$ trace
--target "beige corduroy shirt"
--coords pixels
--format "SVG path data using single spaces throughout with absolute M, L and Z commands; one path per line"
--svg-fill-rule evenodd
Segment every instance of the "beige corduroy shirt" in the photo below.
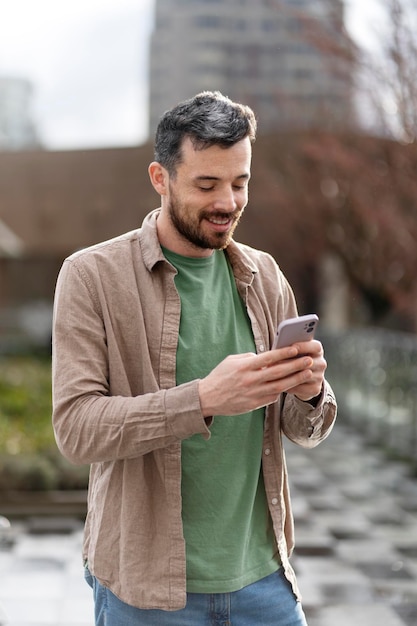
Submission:
M 158 209 L 146 217 L 141 228 L 75 253 L 65 260 L 57 282 L 54 311 L 53 346 L 53 423 L 59 449 L 71 462 L 91 465 L 83 556 L 96 578 L 123 601 L 138 608 L 181 609 L 186 603 L 185 549 L 181 519 L 181 440 L 197 433 L 208 439 L 211 431 L 201 413 L 197 380 L 176 387 L 176 354 L 180 315 L 180 300 L 174 284 L 175 269 L 166 261 L 159 244 L 156 228 Z M 336 414 L 336 402 L 327 381 L 319 404 L 315 407 L 284 393 L 279 401 L 266 409 L 263 455 L 264 480 L 279 553 L 287 577 L 298 595 L 295 577 L 289 561 L 293 546 L 293 523 L 282 440 L 282 433 L 304 447 L 314 447 L 330 433 Z M 232 241 L 227 250 L 237 285 L 250 317 L 257 353 L 269 349 L 279 320 L 296 315 L 294 296 L 285 278 L 270 255 Z

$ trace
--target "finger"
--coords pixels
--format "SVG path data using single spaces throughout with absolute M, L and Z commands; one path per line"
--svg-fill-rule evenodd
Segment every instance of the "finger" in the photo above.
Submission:
M 298 356 L 299 352 L 299 348 L 295 345 L 287 347 L 274 349 L 261 354 L 256 355 L 256 366 L 259 368 L 270 367 L 280 362 L 287 360 L 292 359 Z
M 310 356 L 304 357 L 305 356 L 292 359 L 287 359 L 286 361 L 282 361 L 278 364 L 261 370 L 260 375 L 265 382 L 285 379 L 296 374 L 307 370 L 311 372 L 314 364 L 313 360 Z
M 322 343 L 316 340 L 311 340 L 304 342 L 298 342 L 292 346 L 297 348 L 299 354 L 306 354 L 315 355 L 319 356 L 324 354 Z
M 287 392 L 291 391 L 292 394 L 292 388 L 299 388 L 304 389 L 305 386 L 311 384 L 311 382 L 313 375 L 312 371 L 309 369 L 304 369 L 304 370 L 296 372 L 290 375 L 280 379 L 276 381 L 271 381 L 270 385 L 274 387 L 278 393 Z

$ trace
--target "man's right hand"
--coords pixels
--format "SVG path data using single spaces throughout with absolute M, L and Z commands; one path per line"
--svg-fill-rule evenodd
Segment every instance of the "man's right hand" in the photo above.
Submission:
M 304 344 L 300 343 L 292 346 L 273 350 L 260 354 L 248 353 L 228 356 L 203 379 L 199 383 L 200 402 L 204 418 L 215 415 L 238 415 L 267 405 L 276 401 L 281 393 L 288 391 L 310 381 L 314 378 L 313 368 L 315 361 L 313 355 L 309 356 L 302 352 Z M 315 341 L 307 343 L 319 344 L 322 353 L 321 343 Z

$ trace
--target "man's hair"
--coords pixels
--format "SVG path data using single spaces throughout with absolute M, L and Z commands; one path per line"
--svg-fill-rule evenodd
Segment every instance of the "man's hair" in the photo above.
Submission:
M 249 136 L 251 142 L 255 142 L 257 125 L 254 113 L 250 107 L 234 102 L 219 92 L 204 91 L 187 100 L 182 102 L 163 114 L 156 131 L 154 152 L 155 160 L 161 164 L 167 170 L 171 176 L 175 176 L 176 168 L 181 161 L 182 157 L 181 147 L 185 138 L 189 137 L 195 149 L 200 150 L 216 145 L 227 148 Z

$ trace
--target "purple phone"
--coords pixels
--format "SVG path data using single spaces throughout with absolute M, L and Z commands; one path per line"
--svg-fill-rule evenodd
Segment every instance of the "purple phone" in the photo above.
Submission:
M 273 344 L 273 349 L 285 347 L 297 342 L 304 342 L 313 339 L 314 337 L 318 322 L 318 316 L 314 314 L 301 316 L 284 320 L 279 324 Z

